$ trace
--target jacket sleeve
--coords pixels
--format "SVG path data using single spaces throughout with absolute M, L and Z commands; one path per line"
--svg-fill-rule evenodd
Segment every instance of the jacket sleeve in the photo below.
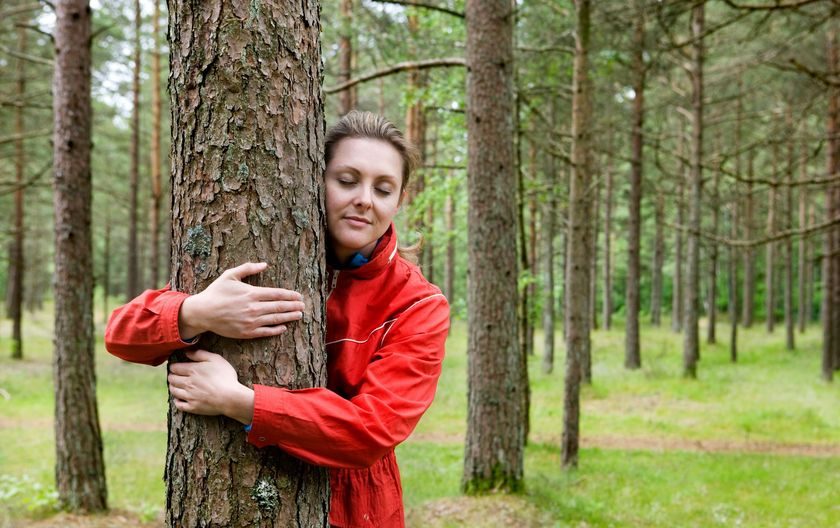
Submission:
M 326 388 L 292 390 L 258 385 L 254 386 L 254 415 L 247 441 L 259 447 L 274 445 L 312 464 L 337 468 L 364 468 L 372 465 L 409 436 L 424 413 L 432 403 L 440 374 L 449 326 L 449 307 L 443 295 L 438 294 L 403 313 L 383 337 L 381 346 L 368 366 L 356 395 L 349 400 Z
M 173 351 L 187 347 L 192 344 L 181 339 L 178 327 L 178 316 L 181 305 L 188 294 L 174 291 L 168 286 L 159 290 L 148 290 L 128 303 L 114 310 L 111 315 L 105 331 L 105 347 L 111 354 L 127 361 L 152 365 L 158 365 L 166 361 Z

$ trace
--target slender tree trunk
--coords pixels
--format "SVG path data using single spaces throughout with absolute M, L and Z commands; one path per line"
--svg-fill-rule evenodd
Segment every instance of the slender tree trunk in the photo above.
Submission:
M 700 3 L 694 6 L 691 13 L 691 32 L 694 43 L 692 47 L 691 75 L 692 89 L 692 135 L 691 148 L 689 225 L 686 272 L 684 293 L 685 297 L 684 318 L 683 369 L 685 377 L 696 378 L 696 364 L 699 357 L 698 313 L 699 283 L 699 265 L 702 193 L 703 179 L 702 169 L 703 149 L 703 73 L 704 51 L 703 45 L 704 23 L 704 4 Z
M 684 315 L 684 280 L 683 276 L 684 264 L 684 231 L 681 229 L 677 229 L 675 235 L 675 249 L 674 272 L 672 287 L 673 292 L 672 303 L 672 330 L 676 332 L 681 332 Z M 681 163 L 680 180 L 677 185 L 676 221 L 679 226 L 685 226 L 685 185 L 687 181 L 687 176 L 685 173 L 685 164 Z M 680 133 L 680 150 L 681 157 L 684 150 L 684 133 Z
M 593 244 L 591 268 L 589 304 L 590 310 L 590 329 L 597 330 L 599 326 L 598 321 L 597 309 L 598 263 L 598 248 L 600 221 L 600 215 L 601 187 L 600 182 L 596 182 L 593 194 L 593 214 L 592 218 Z M 589 358 L 588 363 L 584 365 L 585 379 L 587 383 L 591 383 L 591 358 Z
M 798 286 L 797 290 L 798 294 L 798 324 L 800 333 L 804 333 L 809 320 L 809 305 L 807 304 L 808 272 L 810 266 L 807 249 L 809 242 L 809 238 L 804 236 L 799 239 L 798 250 Z M 807 215 L 808 195 L 806 186 L 799 187 L 798 218 L 799 229 L 804 229 L 807 225 Z M 808 179 L 807 158 L 807 143 L 804 138 L 801 143 L 800 160 L 800 178 L 803 182 Z
M 534 355 L 535 314 L 534 309 L 536 294 L 536 279 L 539 274 L 537 256 L 537 200 L 536 193 L 530 192 L 528 198 L 528 205 L 529 213 L 527 246 L 529 270 L 532 279 L 527 288 L 528 303 L 525 307 L 526 329 L 525 351 L 529 357 Z M 529 165 L 531 169 L 532 178 L 536 181 L 537 170 L 536 165 L 536 149 L 532 142 L 529 147 Z
M 708 327 L 707 325 L 707 343 L 712 344 L 716 343 L 716 331 L 717 309 L 716 303 L 717 297 L 718 253 L 718 249 L 717 244 L 713 241 L 709 241 L 708 245 L 709 255 L 709 281 L 707 293 Z M 719 210 L 720 206 L 719 183 L 719 171 L 715 171 L 713 178 L 713 187 L 710 199 L 712 203 L 713 218 L 712 225 L 712 234 L 717 236 L 719 228 Z
M 612 228 L 613 190 L 613 159 L 610 153 L 605 170 L 605 176 L 606 180 L 604 226 L 604 258 L 603 267 L 604 273 L 603 302 L 602 306 L 603 310 L 603 321 L 604 329 L 609 330 L 611 327 L 611 322 L 613 309 L 612 296 L 612 268 L 611 264 L 612 250 L 611 246 Z M 611 133 L 608 143 L 612 152 L 612 134 Z
M 306 318 L 278 338 L 238 341 L 204 334 L 198 346 L 222 353 L 238 373 L 241 383 L 300 388 L 324 386 L 326 379 L 325 330 L 323 168 L 324 112 L 321 97 L 321 74 L 319 6 L 317 0 L 296 2 L 170 1 L 170 86 L 172 119 L 172 287 L 178 291 L 197 292 L 209 285 L 222 271 L 246 260 L 271 264 L 253 283 L 268 286 L 280 285 L 301 292 L 310 303 Z M 206 417 L 177 411 L 170 405 L 166 470 L 167 524 L 171 527 L 328 527 L 328 473 L 274 448 L 258 449 L 245 441 L 241 424 L 222 417 Z M 230 53 L 230 45 L 243 52 Z
M 514 163 L 513 32 L 513 12 L 510 0 L 468 0 L 466 5 L 467 27 L 467 62 L 470 68 L 467 95 L 469 209 L 468 218 L 468 258 L 471 274 L 468 286 L 469 327 L 468 344 L 468 414 L 464 470 L 462 486 L 466 493 L 520 490 L 523 484 L 524 418 L 521 361 L 517 321 L 517 259 L 511 258 L 517 251 L 516 213 L 516 167 Z
M 766 329 L 768 333 L 774 332 L 775 314 L 775 250 L 775 243 L 771 242 L 765 246 L 765 305 Z M 772 235 L 775 231 L 776 219 L 775 221 L 776 212 L 777 190 L 775 185 L 771 185 L 769 189 L 766 229 L 767 235 Z M 774 143 L 773 150 L 773 159 L 772 170 L 775 182 L 778 169 L 778 149 Z
M 55 71 L 53 81 L 53 152 L 55 239 L 55 329 L 54 352 L 56 481 L 59 502 L 64 508 L 91 512 L 107 509 L 107 495 L 102 444 L 96 399 L 93 329 L 93 296 L 91 222 L 91 52 L 90 47 L 91 11 L 87 0 L 68 0 L 57 3 L 54 34 L 55 52 Z
M 663 194 L 659 193 L 656 197 L 655 222 L 655 232 L 653 274 L 651 297 L 651 323 L 657 327 L 661 325 L 661 317 L 663 278 L 664 252 L 664 221 L 665 199 Z
M 25 129 L 23 103 L 26 91 L 26 79 L 25 60 L 19 57 L 16 61 L 16 90 L 17 100 L 20 104 L 15 108 L 15 131 L 19 138 L 15 143 L 15 161 L 16 187 L 14 195 L 14 221 L 12 247 L 9 269 L 10 299 L 9 315 L 12 320 L 12 359 L 23 359 L 22 327 L 24 275 L 26 271 L 24 253 L 24 235 L 25 231 L 24 216 L 24 199 L 26 158 L 25 153 L 23 136 Z M 25 55 L 27 51 L 27 28 L 17 27 L 18 49 L 21 54 Z M 23 24 L 27 23 L 27 16 L 18 17 L 19 23 Z
M 809 323 L 814 321 L 814 312 L 813 308 L 814 300 L 814 292 L 816 287 L 814 277 L 817 272 L 816 269 L 817 265 L 814 256 L 814 247 L 810 240 L 806 247 L 806 264 L 807 268 L 806 285 L 806 318 Z M 808 225 L 814 225 L 816 221 L 816 211 L 814 203 L 810 202 L 808 209 Z
M 129 183 L 129 210 L 126 296 L 129 300 L 137 296 L 141 290 L 138 266 L 138 183 L 139 161 L 139 120 L 140 104 L 139 100 L 140 90 L 141 48 L 140 40 L 141 14 L 139 0 L 134 0 L 135 19 L 134 28 L 134 64 L 132 88 L 133 98 L 133 106 L 131 122 L 130 164 Z
M 154 0 L 154 10 L 152 16 L 154 47 L 152 55 L 151 92 L 152 123 L 151 128 L 150 163 L 151 189 L 149 230 L 150 234 L 150 284 L 152 288 L 160 287 L 160 223 L 162 195 L 161 170 L 161 141 L 160 137 L 161 119 L 160 72 L 160 47 L 159 43 L 160 25 L 160 7 L 159 0 Z
M 352 76 L 353 64 L 352 26 L 353 8 L 353 0 L 340 0 L 341 29 L 339 39 L 339 82 L 345 82 L 350 80 Z M 340 91 L 340 114 L 344 115 L 350 112 L 356 105 L 356 86 Z
M 457 186 L 450 186 L 450 191 L 447 196 L 446 201 L 446 217 L 447 239 L 445 269 L 445 288 L 447 298 L 450 304 L 454 304 L 455 294 L 455 269 L 456 265 L 455 248 L 455 197 L 457 190 Z M 455 177 L 454 173 L 450 173 L 449 178 L 455 182 Z
M 103 325 L 107 325 L 109 317 L 109 308 L 110 286 L 111 279 L 110 274 L 110 267 L 111 255 L 110 251 L 111 237 L 110 207 L 106 204 L 106 219 L 104 229 L 105 229 L 103 245 L 103 268 L 102 277 L 103 299 Z
M 543 300 L 543 320 L 544 340 L 542 369 L 544 373 L 549 374 L 553 372 L 554 362 L 555 329 L 555 300 L 554 291 L 555 287 L 554 272 L 554 241 L 556 230 L 557 198 L 556 183 L 557 185 L 556 165 L 554 157 L 548 153 L 546 157 L 545 173 L 544 175 L 547 194 L 541 214 L 542 228 L 542 250 L 541 250 L 544 299 Z M 556 114 L 552 105 L 552 115 Z
M 834 370 L 840 367 L 840 286 L 840 231 L 835 227 L 825 233 L 823 264 L 823 297 L 822 308 L 823 342 L 822 374 L 825 381 L 833 381 Z M 828 88 L 827 135 L 828 139 L 827 158 L 827 174 L 836 174 L 840 168 L 840 89 L 835 85 Z M 840 65 L 837 37 L 838 30 L 836 20 L 830 20 L 828 28 L 826 54 L 829 75 L 837 75 Z M 840 214 L 840 186 L 835 183 L 826 188 L 825 212 L 827 219 L 837 218 Z
M 738 339 L 738 316 L 739 316 L 737 303 L 738 299 L 737 282 L 737 249 L 733 246 L 729 244 L 728 251 L 728 313 L 730 321 L 730 336 L 729 345 L 731 362 L 737 362 L 738 354 L 737 337 Z M 737 212 L 736 202 L 731 202 L 729 209 L 729 235 L 733 240 L 737 235 Z
M 748 246 L 744 251 L 743 310 L 743 328 L 751 328 L 754 316 L 755 268 L 755 251 Z M 753 205 L 754 201 L 752 180 L 754 176 L 754 153 L 748 154 L 748 181 L 745 197 L 745 204 L 744 208 L 745 216 L 743 220 L 744 238 L 750 240 L 753 236 Z
M 564 468 L 577 467 L 579 446 L 581 360 L 588 352 L 590 345 L 589 310 L 589 280 L 592 246 L 591 211 L 591 133 L 592 97 L 588 62 L 590 26 L 590 0 L 576 0 L 575 49 L 573 73 L 572 126 L 572 175 L 569 192 L 568 219 L 569 233 L 567 275 L 566 283 L 567 291 L 566 369 L 564 391 L 564 411 L 561 453 L 561 461 Z
M 793 243 L 791 237 L 787 237 L 784 242 L 785 255 L 784 262 L 784 300 L 783 298 L 786 338 L 786 349 L 795 350 L 795 326 L 793 304 Z M 790 138 L 787 142 L 787 165 L 784 194 L 784 218 L 785 230 L 793 229 L 793 201 L 792 190 L 794 166 L 794 151 L 792 111 L 788 103 L 786 110 L 786 121 Z
M 636 0 L 636 9 L 632 66 L 635 97 L 633 102 L 631 136 L 631 162 L 629 210 L 628 259 L 625 310 L 626 316 L 625 343 L 625 368 L 636 369 L 641 367 L 639 324 L 640 296 L 640 255 L 641 233 L 641 211 L 643 160 L 644 97 L 646 69 L 644 62 L 644 40 L 645 34 L 644 1 Z

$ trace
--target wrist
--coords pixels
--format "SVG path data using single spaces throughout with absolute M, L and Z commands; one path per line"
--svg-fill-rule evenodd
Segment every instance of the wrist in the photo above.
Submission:
M 224 412 L 225 415 L 240 422 L 245 425 L 251 424 L 253 420 L 254 410 L 254 390 L 241 384 L 237 384 L 236 389 L 226 398 L 225 405 L 226 409 Z
M 197 305 L 197 295 L 191 295 L 182 302 L 179 312 L 178 319 L 178 323 L 179 333 L 182 340 L 187 341 L 191 340 L 207 330 L 198 324 L 199 317 L 196 313 Z

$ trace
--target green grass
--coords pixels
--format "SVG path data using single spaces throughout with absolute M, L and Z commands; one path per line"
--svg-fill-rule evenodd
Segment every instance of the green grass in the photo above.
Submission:
M 578 471 L 561 471 L 558 443 L 562 431 L 563 361 L 562 337 L 558 334 L 555 373 L 544 375 L 540 367 L 542 336 L 538 333 L 536 355 L 531 359 L 532 403 L 531 441 L 526 451 L 525 492 L 520 498 L 463 499 L 459 495 L 466 413 L 466 327 L 454 325 L 436 401 L 411 438 L 398 449 L 406 501 L 414 526 L 500 526 L 499 518 L 521 526 L 840 526 L 840 457 L 785 456 L 751 452 L 730 453 L 583 448 Z M 694 441 L 723 441 L 748 446 L 754 443 L 840 445 L 840 385 L 820 381 L 820 331 L 816 327 L 797 337 L 797 351 L 785 351 L 783 328 L 769 337 L 761 327 L 741 333 L 739 363 L 731 364 L 725 344 L 702 346 L 698 380 L 681 378 L 681 337 L 666 328 L 642 327 L 642 369 L 632 372 L 623 369 L 623 326 L 593 333 L 594 383 L 583 391 L 582 435 L 586 439 L 653 439 L 678 446 Z M 8 360 L 9 341 L 0 337 L 0 388 L 9 398 L 0 397 L 0 508 L 15 517 L 32 517 L 49 511 L 54 459 L 50 316 L 45 311 L 26 321 L 24 362 Z M 98 399 L 104 439 L 110 505 L 154 519 L 164 505 L 162 476 L 166 446 L 166 392 L 163 369 L 126 364 L 106 354 L 97 343 Z M 728 339 L 728 327 L 719 326 L 720 342 Z M 1 323 L 0 335 L 8 336 L 8 322 Z

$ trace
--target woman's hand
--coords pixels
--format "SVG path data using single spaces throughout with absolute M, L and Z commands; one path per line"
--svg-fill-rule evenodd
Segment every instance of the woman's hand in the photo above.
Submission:
M 305 307 L 300 293 L 284 289 L 254 286 L 242 282 L 242 278 L 265 271 L 267 263 L 247 263 L 227 270 L 203 291 L 184 300 L 179 313 L 179 331 L 182 339 L 188 340 L 205 331 L 210 331 L 221 336 L 238 339 L 247 339 L 280 335 L 286 331 L 285 323 L 301 319 Z
M 253 390 L 239 383 L 236 371 L 222 356 L 203 350 L 197 350 L 185 353 L 192 362 L 175 363 L 170 366 L 168 378 L 169 391 L 178 410 L 195 414 L 212 416 L 223 414 L 246 424 L 252 423 L 254 403 Z

